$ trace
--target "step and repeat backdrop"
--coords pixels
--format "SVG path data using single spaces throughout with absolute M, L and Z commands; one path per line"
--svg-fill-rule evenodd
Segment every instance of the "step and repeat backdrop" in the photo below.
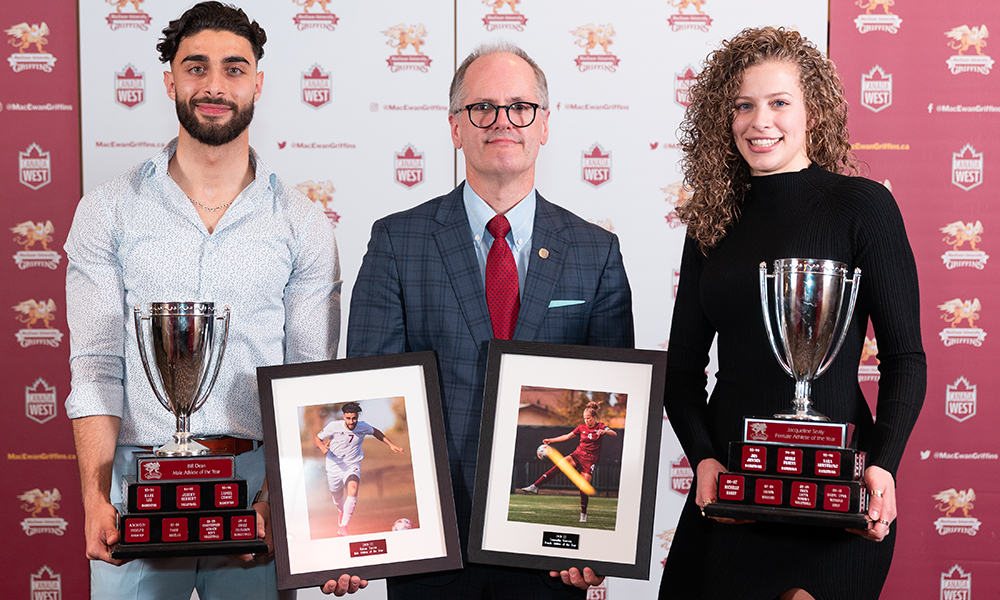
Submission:
M 873 178 L 892 188 L 903 212 L 921 275 L 924 342 L 930 369 L 926 405 L 899 472 L 899 543 L 884 597 L 972 599 L 1000 595 L 996 536 L 1000 497 L 996 403 L 990 401 L 998 380 L 989 336 L 999 278 L 989 275 L 990 230 L 999 224 L 991 196 L 990 157 L 1000 155 L 993 131 L 1000 120 L 1000 82 L 987 43 L 989 26 L 1000 27 L 1000 10 L 992 0 L 971 0 L 955 6 L 916 0 L 864 0 L 740 2 L 729 0 L 616 3 L 594 0 L 458 0 L 454 2 L 249 0 L 239 4 L 266 29 L 263 91 L 251 130 L 251 143 L 269 166 L 323 208 L 336 229 L 343 271 L 345 335 L 350 294 L 374 220 L 449 191 L 463 179 L 464 163 L 452 146 L 447 122 L 448 86 L 457 64 L 479 43 L 500 38 L 521 45 L 546 71 L 550 86 L 551 136 L 539 156 L 536 184 L 542 195 L 619 235 L 634 296 L 637 346 L 666 350 L 684 231 L 674 209 L 683 200 L 676 130 L 687 104 L 686 92 L 707 53 L 744 27 L 770 24 L 796 28 L 831 54 L 841 71 L 851 105 L 851 139 Z M 63 243 L 80 195 L 157 152 L 178 133 L 174 107 L 165 92 L 155 45 L 162 29 L 190 5 L 162 0 L 55 0 L 45 4 L 8 2 L 0 11 L 6 64 L 0 66 L 0 217 L 9 234 L 1 294 L 7 310 L 0 333 L 2 417 L 10 432 L 0 438 L 5 463 L 0 488 L 0 528 L 13 552 L 2 596 L 37 600 L 88 597 L 88 564 L 84 558 L 83 517 L 71 427 L 62 407 L 69 390 Z M 650 582 L 611 579 L 589 592 L 592 599 L 653 598 L 693 471 L 666 422 L 662 443 Z M 874 400 L 878 376 L 877 340 L 871 338 L 858 372 L 863 389 Z M 385 588 L 375 581 L 365 597 L 382 598 Z

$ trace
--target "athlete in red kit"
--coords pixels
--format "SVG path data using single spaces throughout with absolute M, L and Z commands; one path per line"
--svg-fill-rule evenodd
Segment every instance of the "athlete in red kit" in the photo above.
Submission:
M 597 415 L 600 403 L 591 401 L 584 410 L 584 423 L 580 424 L 572 431 L 561 436 L 541 440 L 544 445 L 565 441 L 577 436 L 581 439 L 576 449 L 569 455 L 563 458 L 561 462 L 566 461 L 579 472 L 588 483 L 591 481 L 596 463 L 599 459 L 603 435 L 617 436 L 617 433 L 604 423 L 598 422 Z M 520 489 L 524 493 L 537 494 L 539 489 L 559 468 L 558 464 L 550 469 L 531 485 Z M 581 504 L 580 522 L 586 522 L 589 496 L 581 490 L 580 494 Z

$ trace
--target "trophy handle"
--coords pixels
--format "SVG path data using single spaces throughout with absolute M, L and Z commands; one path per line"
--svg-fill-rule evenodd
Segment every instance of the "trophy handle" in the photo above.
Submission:
M 856 267 L 854 271 L 852 279 L 847 280 L 851 285 L 851 293 L 845 316 L 843 318 L 844 322 L 837 343 L 824 362 L 817 370 L 815 377 L 822 375 L 832 363 L 839 351 L 846 337 L 853 314 L 858 292 L 861 275 L 861 269 Z M 836 327 L 840 327 L 839 316 Z
M 759 266 L 760 293 L 762 313 L 769 343 L 776 358 L 782 368 L 789 376 L 794 377 L 791 367 L 786 361 L 782 352 L 778 349 L 772 329 L 769 304 L 768 299 L 768 292 L 767 279 L 775 276 L 767 274 L 767 263 L 762 261 Z
M 134 317 L 137 334 L 137 340 L 139 348 L 139 355 L 155 396 L 167 411 L 174 414 L 167 399 L 160 392 L 158 388 L 154 383 L 156 381 L 149 364 L 146 351 L 146 344 L 142 320 L 147 320 L 151 317 L 143 317 L 141 311 L 141 306 L 137 304 L 134 308 Z
M 221 337 L 220 349 L 216 358 L 210 379 L 207 380 L 207 385 L 203 384 L 204 392 L 194 404 L 192 410 L 192 414 L 200 409 L 207 400 L 213 388 L 217 378 L 224 355 L 227 342 L 230 317 L 230 308 L 228 305 L 223 308 L 223 314 L 221 317 L 216 315 L 215 318 L 223 321 L 223 331 Z

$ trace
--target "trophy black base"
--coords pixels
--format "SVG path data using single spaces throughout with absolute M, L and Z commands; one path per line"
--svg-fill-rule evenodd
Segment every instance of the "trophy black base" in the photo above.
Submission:
M 111 548 L 111 558 L 123 560 L 177 557 L 186 557 L 219 555 L 264 554 L 268 552 L 267 544 L 262 540 L 234 540 L 203 542 L 153 543 L 131 544 L 117 544 Z
M 734 504 L 716 503 L 705 506 L 704 511 L 705 516 L 787 524 L 831 527 L 857 529 L 868 529 L 869 521 L 865 514 L 852 513 L 848 514 L 788 508 L 753 506 Z

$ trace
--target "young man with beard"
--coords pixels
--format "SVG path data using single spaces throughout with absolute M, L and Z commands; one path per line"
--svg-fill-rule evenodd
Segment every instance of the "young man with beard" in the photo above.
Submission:
M 251 495 L 264 486 L 263 432 L 254 372 L 257 366 L 334 358 L 339 340 L 340 289 L 338 255 L 332 226 L 318 207 L 279 179 L 249 146 L 247 129 L 264 80 L 257 68 L 266 38 L 264 31 L 241 10 L 214 2 L 203 2 L 169 23 L 157 48 L 170 69 L 163 74 L 167 94 L 176 103 L 180 132 L 159 154 L 88 193 L 79 204 L 67 242 L 67 314 L 71 335 L 72 390 L 65 407 L 73 423 L 86 517 L 85 530 L 93 598 L 189 598 L 196 588 L 201 599 L 278 597 L 272 559 L 245 555 L 135 560 L 126 564 L 110 557 L 110 548 L 119 540 L 114 503 L 122 501 L 119 484 L 132 467 L 133 454 L 170 441 L 176 418 L 158 405 L 141 364 L 130 307 L 165 301 L 210 301 L 232 309 L 228 343 L 212 396 L 192 418 L 194 432 L 216 438 L 204 444 L 236 454 L 236 472 L 247 479 Z M 269 534 L 269 504 L 258 494 L 258 535 Z

